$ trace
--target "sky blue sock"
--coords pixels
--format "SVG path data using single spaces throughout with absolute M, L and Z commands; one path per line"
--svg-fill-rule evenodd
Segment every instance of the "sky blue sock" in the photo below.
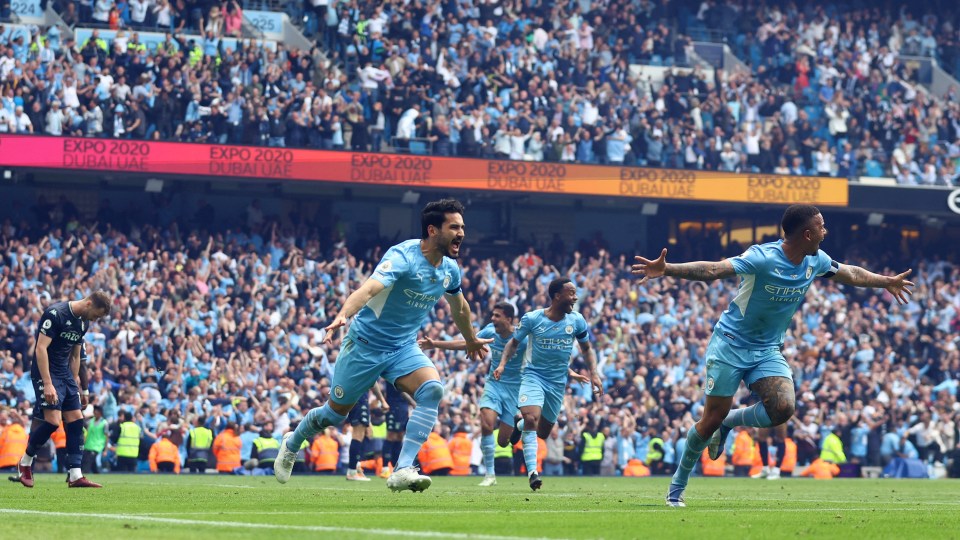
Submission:
M 483 461 L 486 471 L 486 475 L 491 476 L 495 475 L 494 463 L 495 459 L 494 457 L 495 449 L 494 445 L 495 443 L 493 434 L 481 436 L 481 447 L 483 455 Z
M 538 444 L 537 433 L 534 431 L 522 431 L 523 452 L 524 460 L 528 475 L 532 472 L 537 471 L 537 454 Z
M 703 440 L 694 426 L 688 432 L 685 448 L 671 483 L 680 486 L 686 486 L 690 475 L 693 469 L 700 458 L 704 449 L 708 445 L 708 441 Z
M 298 452 L 303 442 L 311 438 L 318 433 L 320 433 L 330 426 L 337 426 L 343 423 L 346 417 L 333 410 L 328 403 L 321 407 L 310 410 L 287 441 L 287 449 L 293 452 Z
M 431 380 L 421 385 L 413 397 L 417 404 L 408 421 L 400 454 L 397 460 L 396 469 L 403 469 L 412 465 L 420 449 L 432 431 L 437 420 L 439 403 L 443 395 L 443 388 L 439 381 Z
M 739 426 L 762 427 L 772 427 L 772 422 L 762 402 L 758 402 L 753 405 L 748 407 L 731 410 L 723 421 L 723 425 L 730 428 Z

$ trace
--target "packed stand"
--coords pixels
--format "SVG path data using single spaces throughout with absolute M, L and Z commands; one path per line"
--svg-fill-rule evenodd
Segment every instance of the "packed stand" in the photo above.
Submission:
M 276 53 L 259 48 L 227 52 L 204 10 L 181 10 L 166 41 L 153 51 L 142 46 L 135 31 L 122 31 L 111 43 L 96 34 L 84 43 L 60 43 L 59 30 L 1 33 L 5 56 L 11 58 L 0 73 L 11 96 L 3 128 L 20 132 L 224 142 L 333 149 L 380 150 L 393 145 L 409 151 L 409 140 L 427 141 L 434 154 L 597 162 L 633 162 L 627 114 L 613 118 L 633 91 L 629 63 L 686 65 L 689 42 L 658 22 L 665 14 L 656 3 L 637 8 L 622 1 L 583 11 L 579 5 L 553 9 L 466 2 L 454 6 L 420 5 L 400 11 L 400 3 L 319 5 L 310 13 L 326 18 L 318 47 L 309 53 L 278 47 Z M 186 42 L 177 32 L 203 30 L 202 39 Z M 189 69 L 197 70 L 205 85 L 190 84 Z M 610 17 L 623 9 L 634 14 L 626 18 Z M 86 20 L 93 16 L 85 13 L 67 21 Z M 68 81 L 59 75 L 77 72 Z M 30 121 L 20 119 L 19 106 Z
M 940 49 L 955 41 L 953 9 L 938 11 L 931 5 L 915 12 L 907 7 L 888 10 L 878 7 L 820 2 L 763 6 L 758 9 L 740 2 L 705 2 L 696 16 L 705 26 L 718 25 L 740 56 L 752 65 L 752 80 L 745 93 L 740 91 L 734 111 L 743 125 L 742 140 L 747 147 L 748 159 L 765 161 L 759 168 L 802 171 L 823 176 L 891 176 L 904 185 L 958 185 L 957 160 L 960 156 L 960 104 L 955 88 L 942 100 L 932 98 L 920 83 L 922 65 L 902 57 L 936 57 Z M 752 133 L 750 123 L 756 121 L 765 127 Z M 748 14 L 735 23 L 730 12 Z M 727 102 L 736 94 L 727 90 Z
M 93 228 L 80 223 L 78 211 L 69 201 L 40 202 L 32 209 L 43 229 L 5 220 L 0 231 L 0 246 L 6 255 L 0 262 L 0 394 L 11 421 L 26 420 L 34 399 L 27 363 L 42 307 L 101 288 L 114 292 L 116 304 L 110 319 L 92 325 L 87 334 L 91 396 L 115 436 L 119 414 L 138 426 L 147 442 L 166 437 L 185 456 L 184 436 L 199 419 L 218 435 L 234 422 L 249 437 L 277 438 L 330 395 L 330 366 L 336 362 L 339 339 L 331 349 L 322 343 L 320 333 L 349 293 L 365 279 L 389 243 L 348 244 L 340 218 L 318 223 L 294 214 L 292 225 L 279 226 L 254 202 L 248 207 L 245 227 L 216 231 L 214 207 L 200 200 L 194 217 L 180 216 L 167 198 L 156 198 L 156 215 L 128 222 L 124 213 L 104 205 Z M 648 464 L 655 473 L 671 471 L 686 433 L 702 410 L 703 357 L 713 324 L 734 295 L 736 280 L 701 284 L 659 279 L 640 285 L 627 271 L 629 255 L 611 255 L 599 235 L 568 247 L 558 237 L 514 258 L 480 260 L 463 256 L 464 291 L 480 326 L 488 321 L 492 304 L 503 299 L 516 303 L 521 313 L 546 304 L 546 286 L 552 278 L 568 274 L 579 286 L 580 310 L 588 321 L 607 392 L 596 402 L 589 386 L 571 382 L 550 454 L 555 470 L 578 475 L 583 431 L 595 430 L 606 437 L 601 473 L 623 474 L 635 459 Z M 852 243 L 838 258 L 890 271 L 914 260 L 917 289 L 910 304 L 901 308 L 884 292 L 846 290 L 833 282 L 821 281 L 809 292 L 784 345 L 797 385 L 797 415 L 789 424 L 801 466 L 819 456 L 821 441 L 836 430 L 851 462 L 877 467 L 900 455 L 957 467 L 960 364 L 960 266 L 913 251 L 877 257 L 874 242 Z M 469 363 L 461 353 L 429 350 L 447 385 L 437 434 L 444 439 L 467 437 L 479 447 L 478 404 L 490 362 Z M 689 237 L 670 251 L 675 260 L 739 254 L 743 246 L 722 248 L 717 237 Z M 441 341 L 456 337 L 456 329 L 442 302 L 422 334 Z M 95 452 L 101 465 L 115 468 L 116 440 Z M 733 405 L 749 403 L 748 392 L 741 390 Z M 350 438 L 350 433 L 333 430 L 327 438 Z M 572 369 L 585 371 L 583 360 L 575 357 Z
M 228 36 L 237 37 L 242 36 L 243 10 L 241 3 L 234 0 L 221 1 L 193 0 L 55 0 L 52 7 L 69 27 L 91 27 L 115 30 L 127 29 L 144 31 L 192 33 L 218 37 Z

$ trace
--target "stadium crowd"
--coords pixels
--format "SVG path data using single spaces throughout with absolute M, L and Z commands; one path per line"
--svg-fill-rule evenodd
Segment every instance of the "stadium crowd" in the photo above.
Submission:
M 380 151 L 409 151 L 441 155 L 849 177 L 893 177 L 903 184 L 957 185 L 960 154 L 960 98 L 955 91 L 935 100 L 917 81 L 917 69 L 900 56 L 949 49 L 950 17 L 866 8 L 842 8 L 823 2 L 755 7 L 747 2 L 665 2 L 660 0 L 547 3 L 481 1 L 406 3 L 396 2 L 319 2 L 305 10 L 298 2 L 288 3 L 295 20 L 306 18 L 318 44 L 308 52 L 276 43 L 276 49 L 244 41 L 233 51 L 221 39 L 240 31 L 230 18 L 243 18 L 237 2 L 100 1 L 60 5 L 69 20 L 82 26 L 116 19 L 117 36 L 109 41 L 96 33 L 82 44 L 61 37 L 59 28 L 0 31 L 0 130 L 28 133 Z M 689 19 L 729 32 L 733 46 L 754 66 L 749 72 L 704 69 L 694 58 L 691 40 L 678 30 Z M 141 28 L 170 32 L 165 41 L 151 51 L 138 39 Z M 661 78 L 630 66 L 672 66 Z
M 390 241 L 351 244 L 338 220 L 316 223 L 298 214 L 279 224 L 251 201 L 243 225 L 219 229 L 211 206 L 200 200 L 195 216 L 180 215 L 169 199 L 157 197 L 155 215 L 127 214 L 103 205 L 94 220 L 83 220 L 70 201 L 37 201 L 33 220 L 3 221 L 0 230 L 0 397 L 5 434 L 14 423 L 25 426 L 34 400 L 28 365 L 37 323 L 45 305 L 103 288 L 116 294 L 111 318 L 92 325 L 87 334 L 91 398 L 105 422 L 130 421 L 138 424 L 146 447 L 164 437 L 185 456 L 184 438 L 191 426 L 204 422 L 216 436 L 237 424 L 244 433 L 246 459 L 256 436 L 279 437 L 330 395 L 329 377 L 340 344 L 323 345 L 320 333 L 349 293 L 367 276 Z M 960 467 L 960 402 L 957 397 L 960 372 L 960 268 L 953 262 L 907 249 L 895 253 L 875 247 L 897 245 L 880 238 L 851 243 L 835 258 L 878 268 L 913 264 L 917 288 L 911 303 L 901 308 L 883 291 L 850 290 L 826 280 L 815 283 L 787 336 L 785 346 L 797 387 L 797 412 L 789 427 L 800 466 L 818 457 L 823 440 L 836 433 L 850 462 L 877 467 L 900 455 Z M 570 384 L 548 460 L 567 474 L 578 474 L 584 433 L 604 433 L 601 472 L 618 475 L 635 459 L 646 461 L 656 473 L 671 470 L 685 435 L 702 408 L 703 357 L 712 326 L 735 292 L 736 280 L 703 284 L 661 279 L 640 284 L 628 273 L 629 254 L 611 254 L 600 235 L 571 247 L 556 238 L 517 256 L 489 259 L 462 256 L 464 292 L 480 326 L 488 321 L 493 303 L 507 299 L 522 312 L 546 305 L 546 285 L 557 275 L 571 276 L 579 290 L 579 310 L 588 321 L 607 392 L 597 401 L 586 384 Z M 490 362 L 470 363 L 460 352 L 428 350 L 447 384 L 436 435 L 443 439 L 469 437 L 474 442 L 473 465 L 479 465 L 478 404 Z M 682 238 L 671 250 L 674 260 L 738 255 L 744 246 L 722 246 L 716 236 Z M 438 341 L 456 337 L 455 325 L 441 303 L 422 334 Z M 114 442 L 93 450 L 101 465 L 112 467 L 119 427 L 113 425 Z M 345 452 L 350 432 L 325 434 Z M 741 388 L 734 405 L 749 403 L 749 393 Z M 586 367 L 578 356 L 571 367 L 582 372 Z M 374 406 L 374 424 L 383 418 Z

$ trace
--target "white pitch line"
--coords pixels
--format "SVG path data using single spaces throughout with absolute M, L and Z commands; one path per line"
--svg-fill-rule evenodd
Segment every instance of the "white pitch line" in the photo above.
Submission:
M 149 516 L 145 515 L 84 513 L 76 513 L 0 508 L 0 514 L 25 515 L 34 515 L 52 517 L 90 519 L 107 519 L 121 521 L 148 522 L 178 525 L 224 527 L 234 528 L 271 530 L 288 530 L 310 532 L 329 532 L 356 533 L 376 535 L 423 538 L 444 538 L 490 540 L 530 540 L 530 537 L 503 536 L 459 533 L 447 533 L 432 531 L 422 531 L 368 528 L 360 528 L 333 526 L 309 526 L 202 520 L 190 520 Z
M 432 515 L 462 515 L 466 512 L 472 514 L 584 514 L 615 514 L 691 512 L 695 513 L 734 512 L 792 512 L 799 513 L 810 512 L 889 511 L 910 512 L 919 510 L 915 508 L 891 508 L 879 509 L 875 507 L 833 507 L 736 509 L 728 508 L 702 508 L 688 507 L 687 511 L 665 507 L 658 508 L 639 507 L 635 508 L 602 510 L 582 509 L 560 510 L 527 509 L 521 510 L 425 510 L 417 509 L 416 513 Z M 410 511 L 372 511 L 295 511 L 273 512 L 265 511 L 189 512 L 135 514 L 131 516 L 192 515 L 200 516 L 211 515 L 300 515 L 304 516 L 323 515 L 343 515 L 376 516 L 398 514 L 410 515 Z
M 927 501 L 907 500 L 895 501 L 882 499 L 868 500 L 834 500 L 812 499 L 796 499 L 790 498 L 785 502 L 792 503 L 819 503 L 842 504 L 864 504 L 887 505 L 918 505 L 916 506 L 930 505 L 956 506 L 960 505 L 960 501 Z M 784 502 L 784 498 L 751 498 L 751 501 L 778 502 Z

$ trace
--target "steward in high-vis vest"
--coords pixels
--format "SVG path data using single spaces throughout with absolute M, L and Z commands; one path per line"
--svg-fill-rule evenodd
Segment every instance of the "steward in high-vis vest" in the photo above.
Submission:
M 761 454 L 761 449 L 759 443 L 755 442 L 755 447 L 753 455 L 753 462 L 750 469 L 748 474 L 752 478 L 761 478 L 763 475 L 763 464 Z
M 98 456 L 102 455 L 106 449 L 109 429 L 107 421 L 103 417 L 102 409 L 99 405 L 94 407 L 94 416 L 88 425 L 84 443 L 84 448 L 81 466 L 82 473 L 99 473 L 99 466 L 97 460 Z
M 293 472 L 302 474 L 308 472 L 309 470 L 307 466 L 307 452 L 310 447 L 310 443 L 308 440 L 304 440 L 299 451 L 297 453 Z M 291 424 L 290 430 L 295 431 L 299 423 Z
M 444 476 L 449 474 L 454 465 L 452 457 L 446 441 L 436 430 L 431 433 L 419 452 L 418 456 L 423 472 L 428 475 L 433 475 Z
M 705 476 L 718 477 L 722 477 L 725 475 L 726 461 L 726 457 L 725 453 L 721 453 L 720 457 L 716 460 L 711 460 L 709 454 L 709 450 L 705 449 L 701 459 L 702 474 Z
M 0 468 L 16 467 L 25 451 L 28 443 L 28 436 L 22 424 L 13 418 L 7 412 L 0 412 L 0 446 Z
M 139 34 L 135 31 L 128 42 L 127 46 L 127 50 L 128 54 L 137 55 L 147 52 L 147 46 L 139 40 Z
M 647 447 L 647 452 L 646 465 L 650 468 L 651 474 L 666 474 L 666 466 L 663 460 L 665 455 L 664 448 L 664 440 L 659 436 L 653 427 L 648 431 L 649 441 Z
M 253 446 L 251 450 L 251 460 L 256 459 L 256 468 L 272 469 L 280 449 L 280 443 L 272 437 L 269 430 L 264 429 L 260 432 L 260 436 L 253 441 Z
M 634 458 L 628 461 L 623 471 L 623 476 L 628 477 L 643 477 L 650 476 L 650 469 L 639 459 Z
M 781 476 L 791 477 L 796 467 L 797 459 L 797 446 L 793 439 L 787 436 L 784 440 L 784 455 L 781 461 Z
M 453 461 L 453 467 L 450 474 L 457 476 L 465 476 L 471 474 L 470 460 L 473 449 L 473 442 L 469 439 L 465 428 L 459 427 L 456 431 L 452 440 L 447 444 Z
M 832 479 L 837 476 L 840 472 L 839 466 L 831 462 L 818 458 L 811 463 L 799 476 L 809 476 L 819 480 L 825 480 Z
M 205 427 L 206 420 L 206 416 L 199 416 L 194 423 L 194 427 L 189 430 L 186 442 L 187 452 L 187 465 L 191 473 L 204 473 L 208 467 L 214 438 L 213 433 L 210 429 Z
M 387 429 L 386 416 L 382 409 L 375 408 L 370 411 L 371 415 L 370 429 L 368 439 L 370 442 L 373 454 L 372 458 L 363 462 L 362 465 L 365 469 L 368 468 L 378 473 L 381 478 L 388 478 L 392 471 L 389 467 L 384 466 L 383 452 L 386 440 L 388 430 Z
M 169 473 L 171 472 L 179 474 L 181 470 L 179 448 L 169 439 L 170 431 L 166 431 L 161 434 L 159 439 L 151 446 L 149 456 L 150 470 L 154 473 L 160 472 Z
M 55 432 L 50 436 L 50 440 L 53 441 L 55 447 L 57 460 L 57 472 L 62 473 L 66 471 L 66 458 L 67 454 L 66 443 L 66 435 L 63 423 L 61 423 Z
M 505 447 L 498 445 L 494 445 L 494 467 L 497 475 L 511 476 L 514 470 L 513 463 L 513 459 L 514 449 L 512 444 Z M 493 433 L 494 439 L 498 441 L 499 429 L 495 429 Z
M 748 427 L 742 426 L 738 430 L 734 444 L 734 448 L 731 460 L 735 471 L 735 476 L 744 477 L 748 476 L 751 468 L 753 467 L 755 459 L 756 446 Z
M 241 454 L 242 442 L 237 432 L 237 426 L 235 422 L 230 422 L 224 431 L 218 434 L 214 441 L 212 448 L 213 453 L 217 460 L 217 471 L 221 474 L 232 474 L 235 469 L 241 466 Z
M 336 472 L 340 456 L 339 445 L 336 435 L 335 427 L 330 426 L 320 436 L 316 437 L 310 449 L 311 459 L 314 465 L 314 471 L 322 473 L 331 474 Z
M 585 476 L 595 476 L 600 474 L 600 465 L 603 458 L 603 448 L 606 437 L 598 428 L 594 423 L 590 428 L 581 434 L 583 442 L 581 456 L 582 469 Z
M 134 472 L 136 471 L 141 439 L 142 435 L 141 428 L 131 420 L 131 414 L 127 411 L 121 411 L 119 415 L 119 424 L 118 437 L 116 441 L 116 457 L 117 463 L 116 470 L 122 472 Z
M 842 441 L 840 438 L 841 432 L 840 426 L 834 426 L 829 434 L 824 438 L 820 455 L 820 459 L 829 462 L 841 465 L 847 462 Z

